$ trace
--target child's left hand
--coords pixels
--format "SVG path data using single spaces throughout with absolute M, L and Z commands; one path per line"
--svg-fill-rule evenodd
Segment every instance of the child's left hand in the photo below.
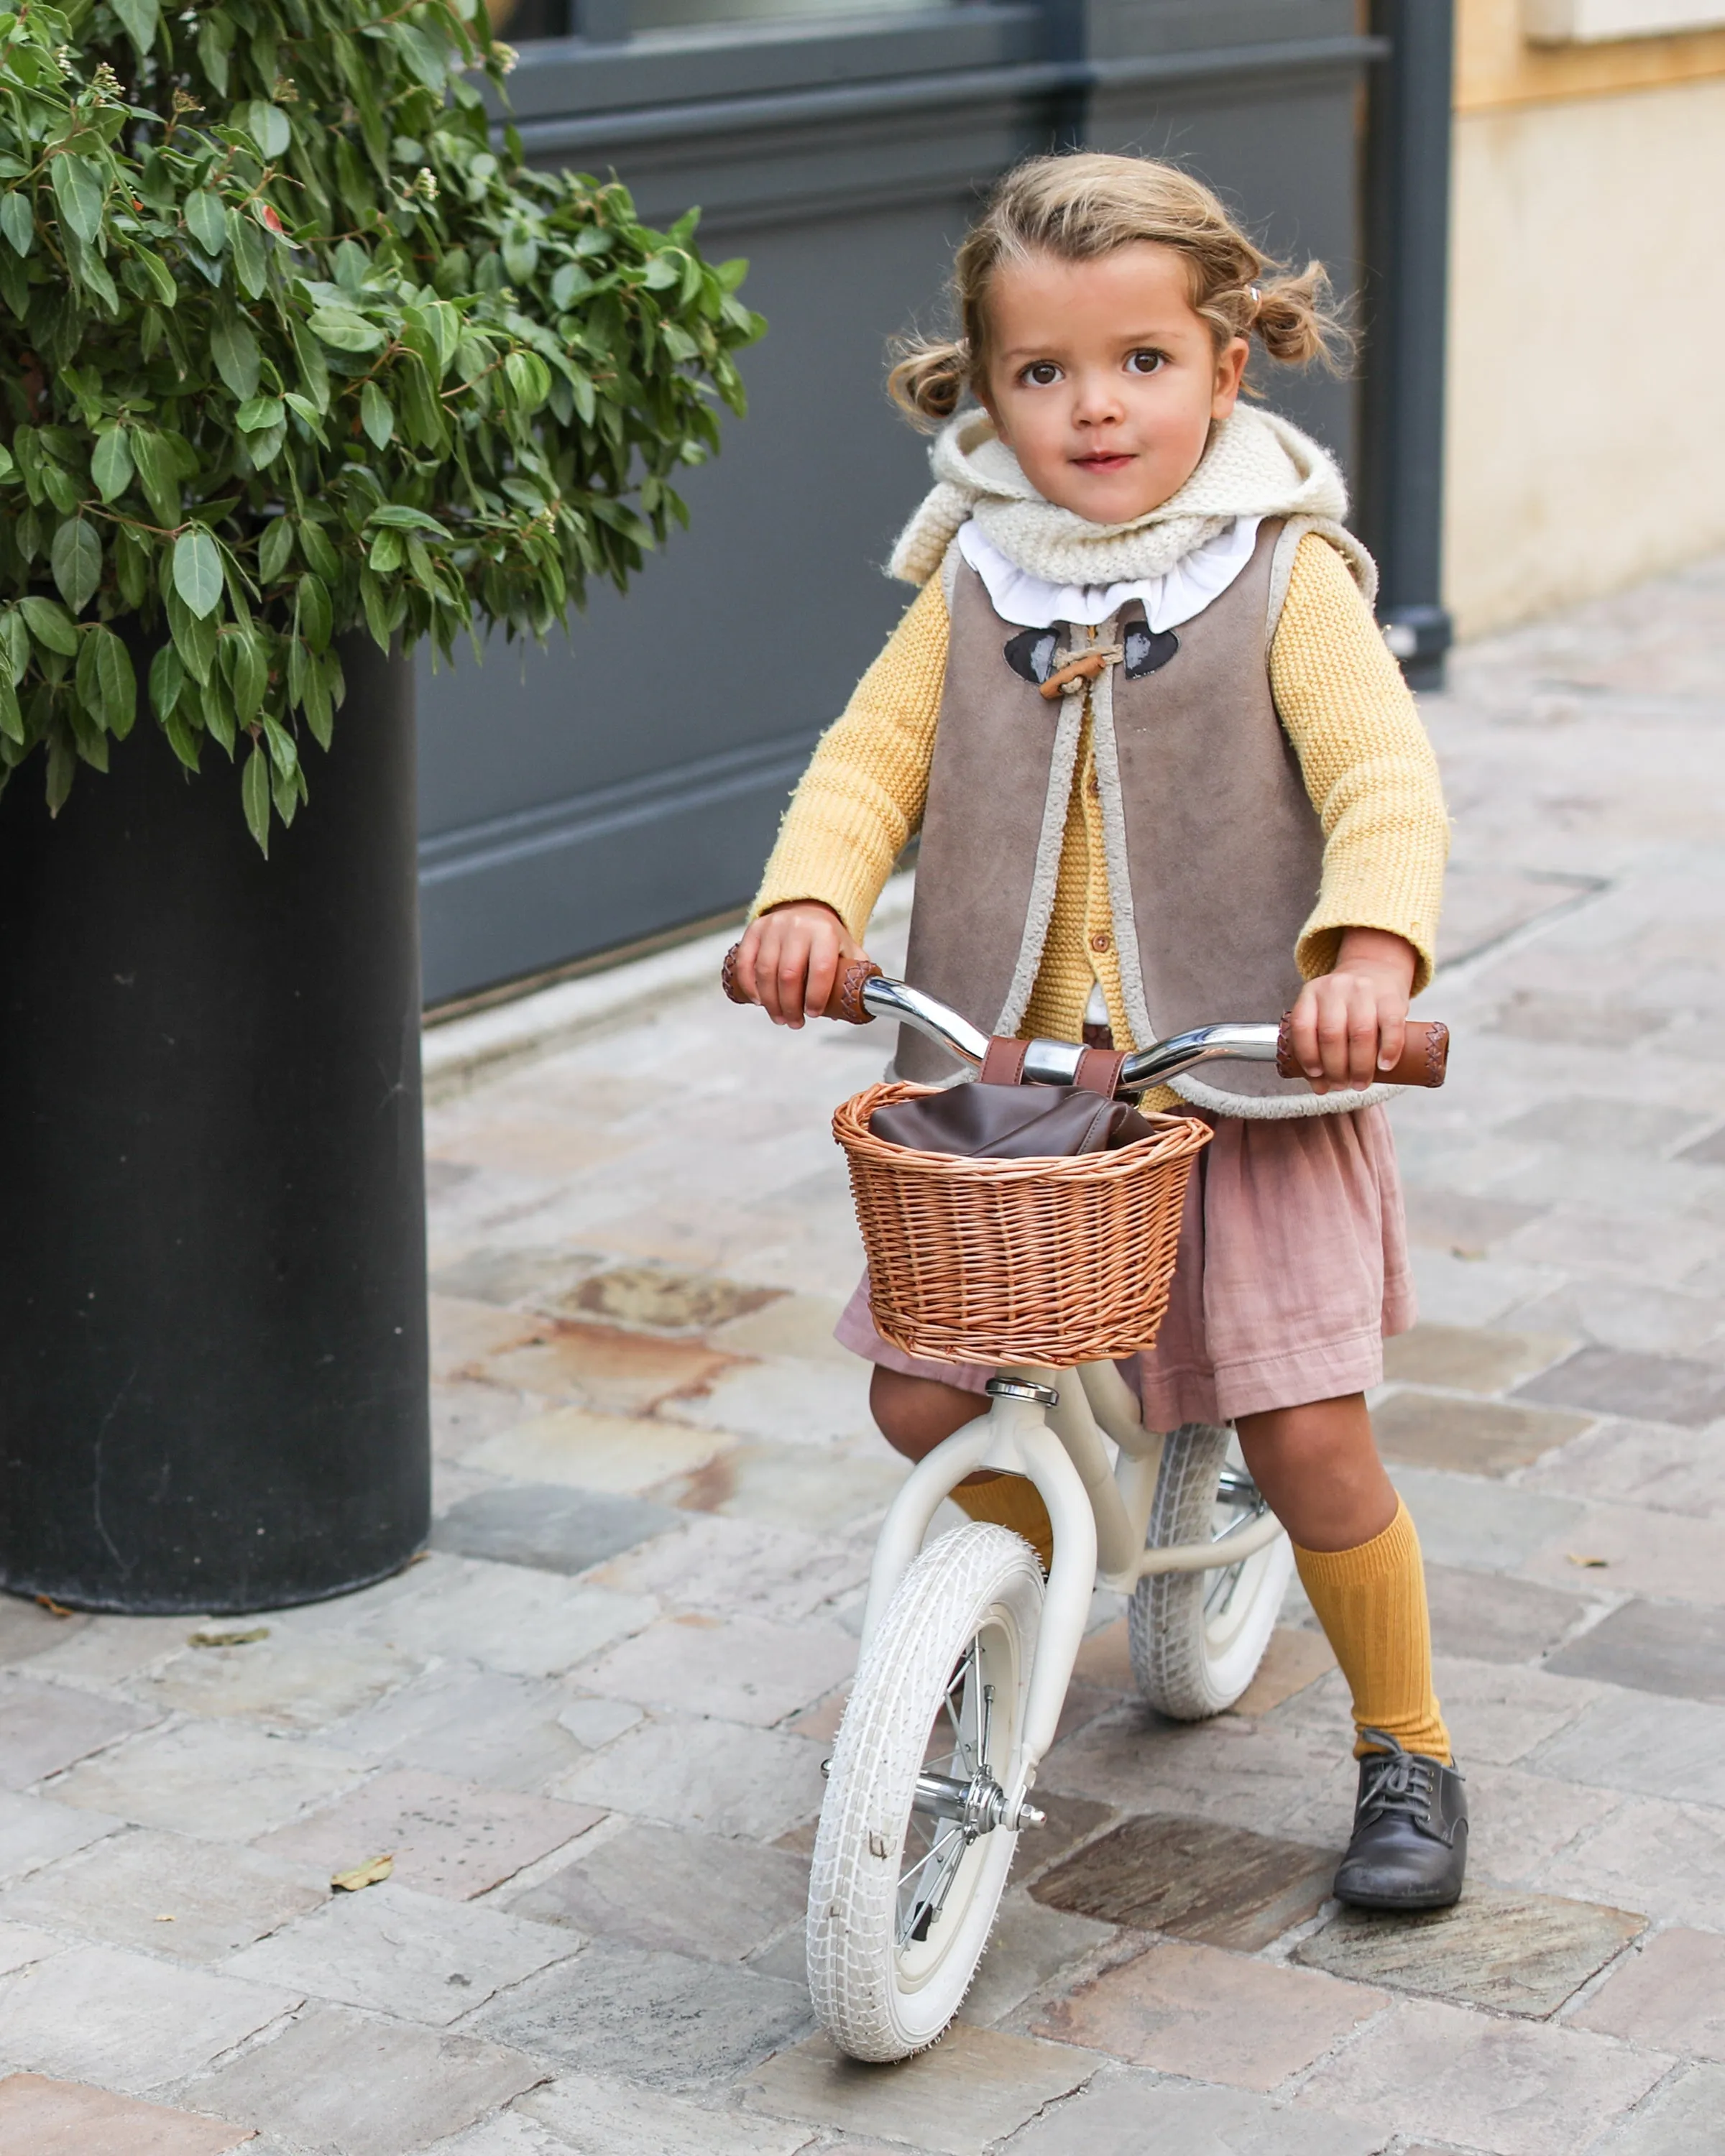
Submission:
M 1403 1055 L 1408 1004 L 1417 960 L 1413 947 L 1399 936 L 1378 930 L 1351 927 L 1343 933 L 1334 971 L 1306 983 L 1293 1009 L 1291 1037 L 1294 1055 L 1316 1093 L 1327 1093 L 1333 1085 L 1362 1091 L 1373 1082 L 1379 1071 L 1394 1068 Z

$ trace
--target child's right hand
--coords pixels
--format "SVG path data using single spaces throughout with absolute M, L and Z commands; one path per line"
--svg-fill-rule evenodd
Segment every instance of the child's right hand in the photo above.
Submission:
M 738 947 L 734 979 L 747 998 L 759 1004 L 775 1024 L 800 1029 L 808 1015 L 823 1012 L 843 968 L 863 955 L 861 948 L 832 909 L 817 901 L 796 901 L 772 909 L 751 924 Z

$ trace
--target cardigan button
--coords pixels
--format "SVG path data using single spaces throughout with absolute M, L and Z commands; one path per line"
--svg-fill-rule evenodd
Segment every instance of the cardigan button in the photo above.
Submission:
M 1105 931 L 1096 931 L 1092 933 L 1090 939 L 1091 947 L 1096 952 L 1106 952 L 1112 946 L 1112 938 L 1110 933 Z

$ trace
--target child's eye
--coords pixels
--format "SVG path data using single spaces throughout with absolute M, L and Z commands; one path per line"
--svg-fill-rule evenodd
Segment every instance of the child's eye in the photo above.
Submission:
M 1166 354 L 1156 349 L 1141 349 L 1132 352 L 1127 362 L 1128 370 L 1141 375 L 1153 375 L 1161 370 L 1166 362 Z
M 1020 380 L 1035 386 L 1043 387 L 1050 386 L 1060 378 L 1060 370 L 1055 363 L 1050 362 L 1039 362 L 1031 363 L 1022 371 Z

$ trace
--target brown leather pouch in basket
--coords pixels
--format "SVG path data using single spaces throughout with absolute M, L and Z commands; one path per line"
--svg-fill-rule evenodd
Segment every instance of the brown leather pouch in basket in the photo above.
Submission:
M 1154 1135 L 1153 1127 L 1129 1104 L 1111 1097 L 1124 1056 L 1103 1051 L 1086 1051 L 1076 1084 L 1065 1086 L 1027 1086 L 1022 1082 L 1025 1043 L 999 1040 L 991 1043 L 978 1081 L 877 1108 L 868 1124 L 874 1136 L 911 1150 L 965 1158 L 1004 1159 L 1070 1158 L 1115 1149 Z

